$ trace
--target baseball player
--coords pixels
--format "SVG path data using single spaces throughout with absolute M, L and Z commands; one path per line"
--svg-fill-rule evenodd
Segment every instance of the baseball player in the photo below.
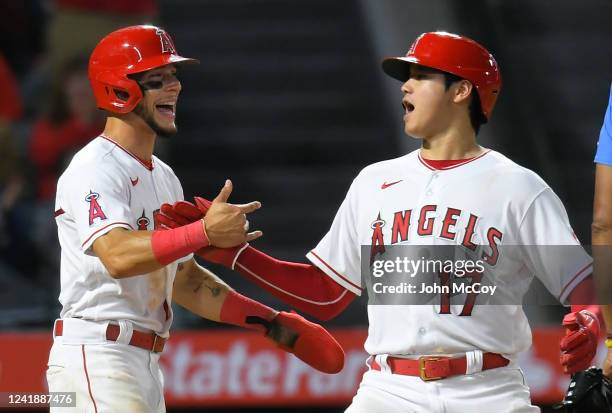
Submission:
M 76 154 L 58 182 L 55 215 L 61 247 L 61 317 L 54 324 L 54 342 L 49 355 L 47 378 L 50 391 L 75 392 L 77 409 L 65 408 L 71 412 L 164 412 L 163 379 L 159 365 L 160 355 L 168 338 L 173 316 L 171 305 L 173 301 L 202 317 L 264 332 L 282 348 L 295 354 L 316 368 L 329 373 L 340 371 L 343 361 L 343 350 L 323 328 L 292 313 L 280 313 L 235 292 L 212 273 L 195 263 L 192 252 L 206 246 L 233 247 L 262 236 L 260 231 L 248 232 L 247 215 L 260 207 L 259 202 L 237 205 L 226 203 L 233 187 L 228 179 L 204 218 L 177 229 L 167 229 L 155 222 L 161 203 L 175 202 L 183 198 L 181 185 L 171 168 L 152 154 L 157 136 L 170 136 L 176 133 L 175 117 L 181 84 L 177 77 L 178 66 L 197 61 L 178 55 L 168 32 L 153 26 L 132 26 L 113 32 L 99 42 L 90 57 L 89 76 L 98 106 L 109 114 L 104 132 Z
M 592 261 L 574 235 L 562 203 L 549 186 L 533 172 L 521 167 L 501 154 L 478 145 L 475 139 L 481 125 L 490 119 L 501 88 L 499 64 L 486 49 L 469 38 L 445 32 L 429 32 L 417 37 L 406 56 L 386 59 L 383 64 L 384 72 L 402 82 L 405 133 L 423 142 L 420 149 L 401 157 L 368 166 L 355 178 L 326 235 L 307 256 L 313 265 L 286 262 L 274 259 L 245 244 L 231 249 L 204 248 L 196 254 L 234 269 L 294 307 L 325 320 L 334 317 L 367 287 L 362 283 L 361 262 L 384 256 L 386 246 L 454 245 L 468 252 L 480 251 L 489 269 L 494 269 L 499 285 L 529 283 L 535 274 L 562 303 L 586 303 L 592 281 Z M 430 305 L 368 305 L 369 333 L 365 345 L 369 367 L 347 412 L 536 412 L 540 409 L 531 405 L 529 390 L 516 360 L 518 353 L 531 347 L 531 332 L 520 302 L 498 306 L 446 303 L 441 299 Z M 594 306 L 575 307 L 563 321 L 568 333 L 561 343 L 563 367 L 570 373 L 589 364 L 595 352 L 599 326 Z M 185 224 L 212 211 L 212 203 L 196 197 L 196 206 L 183 202 L 163 206 L 163 220 Z M 558 245 L 574 247 L 549 266 L 543 250 L 525 246 Z
M 607 329 L 607 338 L 606 343 L 608 351 L 603 367 L 603 373 L 607 378 L 612 379 L 612 306 L 609 301 L 612 294 L 612 288 L 608 272 L 611 265 L 609 249 L 612 244 L 612 111 L 612 86 L 611 86 L 609 102 L 604 117 L 603 125 L 601 129 L 595 158 L 596 168 L 595 189 L 592 234 L 593 254 L 595 262 L 595 278 L 597 282 L 600 300 L 602 304 L 602 313 Z
M 597 297 L 602 304 L 601 309 L 602 317 L 607 328 L 607 338 L 605 342 L 609 352 L 604 360 L 602 369 L 593 366 L 573 374 L 563 400 L 557 407 L 563 407 L 566 413 L 607 413 L 612 411 L 612 337 L 610 325 L 612 325 L 612 306 L 609 301 L 612 294 L 612 286 L 609 275 L 612 259 L 609 249 L 612 244 L 612 211 L 610 195 L 612 188 L 612 127 L 612 88 L 610 98 L 599 137 L 597 152 L 595 157 L 596 169 L 594 207 L 592 230 L 593 257 L 594 261 L 593 275 L 597 286 Z

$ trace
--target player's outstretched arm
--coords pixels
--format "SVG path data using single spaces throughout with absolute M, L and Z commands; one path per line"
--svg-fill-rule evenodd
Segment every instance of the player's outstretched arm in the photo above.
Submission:
M 173 301 L 200 317 L 213 321 L 236 325 L 265 332 L 266 330 L 262 323 L 246 323 L 246 316 L 258 317 L 266 322 L 270 322 L 277 316 L 279 312 L 237 293 L 216 275 L 209 270 L 202 267 L 193 259 L 192 259 L 179 265 L 176 275 L 173 288 Z
M 201 317 L 262 332 L 282 349 L 295 354 L 299 358 L 313 367 L 326 373 L 337 373 L 342 369 L 344 362 L 344 353 L 342 348 L 324 328 L 293 313 L 279 312 L 260 303 L 241 295 L 234 291 L 213 273 L 201 267 L 193 259 L 179 265 L 173 289 L 173 301 Z
M 287 304 L 305 313 L 324 321 L 330 320 L 342 312 L 354 299 L 356 295 L 339 284 L 318 268 L 311 264 L 298 263 L 279 260 L 264 253 L 248 245 L 248 247 L 243 249 L 235 259 L 227 260 L 222 256 L 230 250 L 237 250 L 237 248 L 229 249 L 207 248 L 197 251 L 198 255 L 211 262 L 215 262 L 233 269 L 252 282 Z
M 218 277 L 208 270 L 198 265 L 192 258 L 191 260 L 179 264 L 174 283 L 172 300 L 176 303 L 187 309 L 191 312 L 209 320 L 220 322 L 221 309 L 228 293 L 232 289 Z
M 609 303 L 612 296 L 612 256 L 610 252 L 612 248 L 612 166 L 598 162 L 596 166 L 595 191 L 592 230 L 592 236 L 594 267 L 594 278 L 601 308 L 602 315 L 605 322 L 607 337 L 612 339 L 612 307 Z M 612 379 L 612 342 L 606 341 L 608 348 L 608 353 L 603 366 L 603 371 L 605 376 Z
M 207 261 L 223 265 L 238 272 L 246 278 L 270 293 L 285 303 L 305 313 L 324 321 L 333 318 L 343 311 L 356 295 L 333 280 L 317 267 L 311 264 L 289 262 L 276 259 L 246 244 L 232 248 L 225 248 L 205 247 L 195 252 Z M 203 216 L 210 213 L 211 202 L 201 198 L 196 198 L 197 207 L 193 204 L 182 200 L 172 205 L 166 204 L 162 205 L 159 217 L 160 223 L 167 228 L 176 228 L 187 225 Z
M 245 215 L 261 207 L 259 202 L 253 202 L 242 205 L 235 205 L 226 203 L 233 188 L 229 179 L 211 205 L 209 212 L 205 218 L 196 220 L 188 225 L 166 231 L 133 231 L 121 228 L 115 228 L 97 239 L 93 245 L 93 251 L 114 278 L 123 278 L 148 273 L 163 267 L 199 249 L 207 246 L 228 247 L 236 246 L 257 238 L 262 235 L 261 231 L 248 232 L 248 222 Z

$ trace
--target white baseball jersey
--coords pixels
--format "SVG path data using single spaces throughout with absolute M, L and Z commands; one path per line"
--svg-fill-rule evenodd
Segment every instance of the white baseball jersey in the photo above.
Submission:
M 189 260 L 192 255 L 151 273 L 120 279 L 113 279 L 100 259 L 93 255 L 92 246 L 96 239 L 115 228 L 124 228 L 130 230 L 153 230 L 155 216 L 162 203 L 172 203 L 183 198 L 181 185 L 171 168 L 154 156 L 149 165 L 107 137 L 100 135 L 77 153 L 58 181 L 55 212 L 61 251 L 61 290 L 59 298 L 62 305 L 61 318 L 71 317 L 97 321 L 127 320 L 133 322 L 135 329 L 151 330 L 162 336 L 167 336 L 172 319 L 171 306 L 172 287 L 179 261 Z
M 368 166 L 356 177 L 337 213 L 330 230 L 313 250 L 307 254 L 309 260 L 339 284 L 358 295 L 362 293 L 361 266 L 362 253 L 361 245 L 445 245 L 482 246 L 495 271 L 496 283 L 501 286 L 517 283 L 528 285 L 535 274 L 555 297 L 564 302 L 574 286 L 591 273 L 592 261 L 576 239 L 561 201 L 540 177 L 493 150 L 453 167 L 436 170 L 423 161 L 418 150 L 404 156 Z M 531 344 L 531 330 L 518 300 L 516 305 L 483 305 L 474 307 L 467 315 L 460 315 L 464 306 L 453 303 L 450 313 L 440 314 L 441 305 L 368 305 L 369 333 L 365 346 L 367 353 L 398 355 L 451 354 L 479 350 L 512 355 L 527 349 Z M 536 248 L 515 248 L 504 254 L 504 246 L 550 245 L 574 245 L 573 253 L 561 257 L 553 264 L 539 255 L 543 250 Z

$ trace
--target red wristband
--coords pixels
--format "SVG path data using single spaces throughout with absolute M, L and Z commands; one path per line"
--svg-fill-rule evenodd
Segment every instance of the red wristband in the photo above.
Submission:
M 220 321 L 224 323 L 235 325 L 250 329 L 254 329 L 259 331 L 266 332 L 266 328 L 261 324 L 246 323 L 247 317 L 252 316 L 258 317 L 270 321 L 276 316 L 276 312 L 272 309 L 260 303 L 242 295 L 234 291 L 229 291 L 222 306 L 220 314 Z
M 180 227 L 168 230 L 158 230 L 153 232 L 151 243 L 154 256 L 160 264 L 166 265 L 175 261 L 193 252 L 210 244 L 203 225 L 202 221 L 199 220 L 190 224 Z

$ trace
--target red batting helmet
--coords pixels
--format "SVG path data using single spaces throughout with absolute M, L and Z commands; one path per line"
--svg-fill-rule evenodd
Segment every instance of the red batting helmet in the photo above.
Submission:
M 173 64 L 185 62 L 198 62 L 198 60 L 184 57 L 177 54 L 173 41 L 165 30 L 154 26 L 145 25 L 127 27 L 113 32 L 102 39 L 93 50 L 89 62 L 89 77 L 98 107 L 116 113 L 128 113 L 134 109 L 143 96 L 140 86 L 135 80 L 129 78 L 128 75 L 146 71 L 169 64 Z
M 382 66 L 384 71 L 390 76 L 401 81 L 406 81 L 409 77 L 410 64 L 414 63 L 447 72 L 470 81 L 475 87 L 479 95 L 482 111 L 485 117 L 489 119 L 495 105 L 501 86 L 501 76 L 499 66 L 491 53 L 478 43 L 466 37 L 450 33 L 438 31 L 421 34 L 412 44 L 405 57 L 395 57 L 384 59 Z

